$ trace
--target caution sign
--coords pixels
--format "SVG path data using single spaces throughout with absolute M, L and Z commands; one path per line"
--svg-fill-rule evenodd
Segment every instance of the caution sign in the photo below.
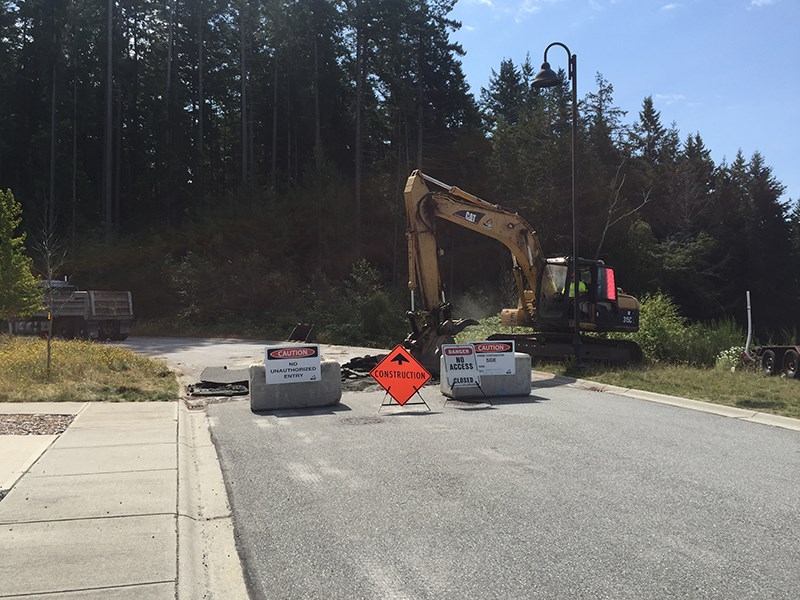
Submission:
M 447 384 L 451 388 L 462 386 L 480 387 L 480 374 L 476 357 L 476 351 L 472 344 L 443 344 L 441 348 L 444 364 Z
M 515 348 L 513 340 L 505 341 L 497 341 L 492 340 L 488 341 L 478 342 L 472 343 L 475 349 L 478 368 L 481 375 L 513 375 L 515 372 Z
M 373 378 L 399 405 L 403 405 L 431 378 L 431 374 L 418 362 L 408 352 L 402 345 L 398 345 L 369 373 Z
M 296 345 L 294 346 L 266 346 L 265 358 L 266 384 L 272 384 L 319 381 L 321 376 L 319 345 Z

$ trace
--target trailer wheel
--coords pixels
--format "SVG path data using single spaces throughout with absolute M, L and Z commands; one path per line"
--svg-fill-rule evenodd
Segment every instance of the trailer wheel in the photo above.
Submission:
M 784 354 L 783 367 L 783 372 L 786 378 L 800 378 L 800 354 L 796 351 L 792 349 L 788 349 Z
M 762 371 L 767 375 L 772 375 L 776 373 L 776 361 L 775 352 L 771 350 L 765 350 L 762 355 L 761 359 L 761 363 Z

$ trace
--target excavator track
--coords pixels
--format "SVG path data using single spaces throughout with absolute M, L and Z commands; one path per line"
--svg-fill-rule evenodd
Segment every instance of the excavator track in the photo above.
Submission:
M 529 354 L 533 359 L 544 360 L 550 359 L 560 361 L 575 355 L 573 334 L 567 333 L 537 333 L 527 334 L 492 334 L 487 338 L 491 340 L 514 340 L 516 351 Z M 581 336 L 581 356 L 584 361 L 601 362 L 621 364 L 639 364 L 643 358 L 642 350 L 636 343 L 629 340 L 618 340 Z

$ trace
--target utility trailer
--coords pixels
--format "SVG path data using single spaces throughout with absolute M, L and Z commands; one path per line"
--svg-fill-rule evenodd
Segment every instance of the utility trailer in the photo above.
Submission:
M 64 281 L 45 282 L 44 308 L 26 319 L 12 323 L 12 332 L 22 335 L 46 335 L 52 326 L 53 336 L 65 338 L 85 338 L 97 340 L 125 340 L 130 332 L 133 320 L 133 312 L 132 297 L 130 291 L 100 291 L 96 290 L 82 291 Z
M 760 365 L 763 372 L 768 375 L 774 375 L 780 372 L 788 379 L 800 379 L 800 345 L 766 345 L 756 348 L 754 354 L 749 351 L 752 334 L 752 314 L 750 292 L 746 291 L 746 295 L 748 326 L 748 336 L 742 358 L 747 363 Z
M 756 350 L 755 359 L 761 366 L 762 371 L 766 374 L 771 375 L 781 373 L 788 379 L 796 378 L 800 379 L 800 345 L 768 345 L 760 347 Z

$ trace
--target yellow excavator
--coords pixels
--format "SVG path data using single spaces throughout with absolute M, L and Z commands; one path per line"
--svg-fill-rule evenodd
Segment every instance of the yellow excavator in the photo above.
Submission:
M 417 170 L 412 173 L 405 184 L 404 197 L 408 225 L 407 236 L 411 309 L 408 314 L 412 330 L 404 344 L 414 357 L 432 372 L 439 372 L 439 347 L 444 343 L 452 343 L 455 335 L 477 322 L 471 319 L 452 319 L 452 306 L 446 299 L 439 268 L 440 249 L 436 237 L 436 220 L 442 219 L 496 240 L 507 247 L 512 257 L 512 269 L 518 293 L 517 307 L 502 309 L 501 321 L 504 325 L 534 328 L 534 332 L 527 334 L 494 334 L 490 339 L 514 339 L 517 351 L 529 353 L 533 358 L 562 359 L 575 353 L 574 286 L 574 261 L 569 257 L 544 258 L 535 230 L 523 217 L 462 190 L 437 180 Z M 582 332 L 637 331 L 639 319 L 639 301 L 616 286 L 615 270 L 602 261 L 578 258 L 578 274 L 579 327 Z M 642 353 L 638 345 L 629 340 L 611 340 L 581 335 L 580 349 L 581 360 L 633 363 L 641 361 Z

